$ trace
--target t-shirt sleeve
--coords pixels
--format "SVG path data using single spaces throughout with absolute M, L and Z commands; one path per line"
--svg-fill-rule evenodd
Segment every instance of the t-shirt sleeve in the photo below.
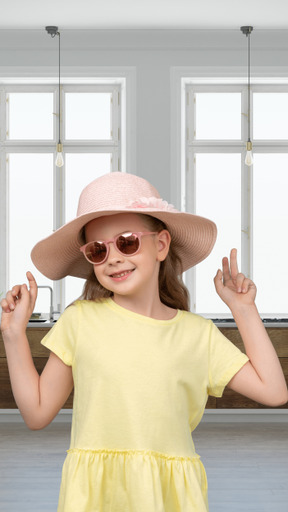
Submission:
M 248 356 L 239 350 L 231 341 L 227 339 L 213 323 L 210 319 L 210 326 L 209 353 L 209 383 L 208 394 L 217 397 L 221 397 L 225 387 L 236 373 L 249 361 Z
M 56 323 L 41 341 L 42 346 L 43 345 L 54 353 L 68 366 L 72 366 L 75 354 L 77 340 L 78 326 L 78 309 L 77 305 L 71 305 L 65 310 Z

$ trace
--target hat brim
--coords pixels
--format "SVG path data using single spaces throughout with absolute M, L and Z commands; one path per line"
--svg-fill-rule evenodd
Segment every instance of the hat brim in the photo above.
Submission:
M 127 209 L 111 209 L 98 212 L 91 212 L 78 217 L 63 226 L 46 238 L 38 242 L 32 250 L 31 255 L 32 261 L 40 272 L 51 280 L 58 280 L 67 276 L 72 276 L 87 279 L 91 273 L 91 266 L 80 251 L 80 247 L 84 242 L 80 237 L 83 227 L 92 220 L 103 216 L 127 213 Z M 166 211 L 151 208 L 131 208 L 128 213 L 139 213 L 152 216 L 164 222 L 170 233 L 174 246 L 182 264 L 181 273 L 205 259 L 210 253 L 215 243 L 217 235 L 217 229 L 215 223 L 203 217 L 184 212 Z

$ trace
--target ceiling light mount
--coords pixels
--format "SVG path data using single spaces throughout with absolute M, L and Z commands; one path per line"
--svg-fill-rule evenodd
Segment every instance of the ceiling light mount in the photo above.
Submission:
M 46 26 L 45 28 L 48 34 L 53 38 L 57 35 L 59 35 L 58 27 L 56 26 Z
M 240 28 L 240 29 L 244 35 L 248 36 L 249 35 L 250 35 L 253 30 L 253 26 L 243 26 L 241 27 Z

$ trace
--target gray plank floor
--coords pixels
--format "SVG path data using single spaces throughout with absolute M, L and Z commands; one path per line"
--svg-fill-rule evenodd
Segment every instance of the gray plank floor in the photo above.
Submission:
M 193 434 L 197 452 L 201 455 L 208 476 L 210 512 L 288 512 L 288 423 L 243 423 L 239 424 L 229 423 L 202 423 Z M 0 512 L 56 512 L 57 504 L 62 465 L 69 445 L 70 427 L 69 423 L 53 423 L 43 431 L 31 432 L 21 423 L 0 423 Z

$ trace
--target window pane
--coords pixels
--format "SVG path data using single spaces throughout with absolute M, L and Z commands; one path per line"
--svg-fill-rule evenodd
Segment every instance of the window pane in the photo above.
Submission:
M 8 137 L 11 140 L 19 139 L 26 140 L 42 140 L 44 139 L 49 140 L 53 139 L 53 93 L 9 93 L 9 109 L 7 110 L 8 118 L 8 127 L 7 125 Z
M 52 233 L 53 227 L 53 154 L 9 154 L 9 218 L 8 229 L 9 237 L 8 244 L 9 258 L 9 289 L 13 285 L 26 282 L 26 271 L 30 270 L 35 277 L 38 285 L 51 285 L 51 281 L 44 277 L 34 266 L 31 261 L 30 254 L 32 248 L 37 242 Z M 40 288 L 35 308 L 36 312 L 49 313 L 50 301 L 49 291 Z
M 238 263 L 241 267 L 241 154 L 196 154 L 196 213 L 212 220 L 216 223 L 218 231 L 216 243 L 212 252 L 207 259 L 196 266 L 196 312 L 201 313 L 227 313 L 227 317 L 231 315 L 230 311 L 218 296 L 215 290 L 213 280 L 218 268 L 222 268 L 222 257 L 229 256 L 230 250 L 234 247 L 238 249 Z
M 241 93 L 196 93 L 195 96 L 196 100 L 195 107 L 196 111 L 195 128 L 195 139 L 202 140 L 210 139 L 214 140 L 223 139 L 241 139 Z
M 287 313 L 288 265 L 288 240 L 287 236 L 288 216 L 287 192 L 288 188 L 288 154 L 254 154 L 253 181 L 253 274 L 257 289 L 257 306 L 261 313 L 276 314 Z
M 288 93 L 253 93 L 253 139 L 288 139 Z
M 65 139 L 88 140 L 111 140 L 111 93 L 65 93 Z
M 88 184 L 103 174 L 110 172 L 110 163 L 111 155 L 110 153 L 96 154 L 92 153 L 88 154 L 66 154 L 65 192 L 65 212 L 66 222 L 75 218 L 80 194 L 85 187 Z M 72 277 L 65 277 L 65 307 L 81 295 L 85 280 Z

